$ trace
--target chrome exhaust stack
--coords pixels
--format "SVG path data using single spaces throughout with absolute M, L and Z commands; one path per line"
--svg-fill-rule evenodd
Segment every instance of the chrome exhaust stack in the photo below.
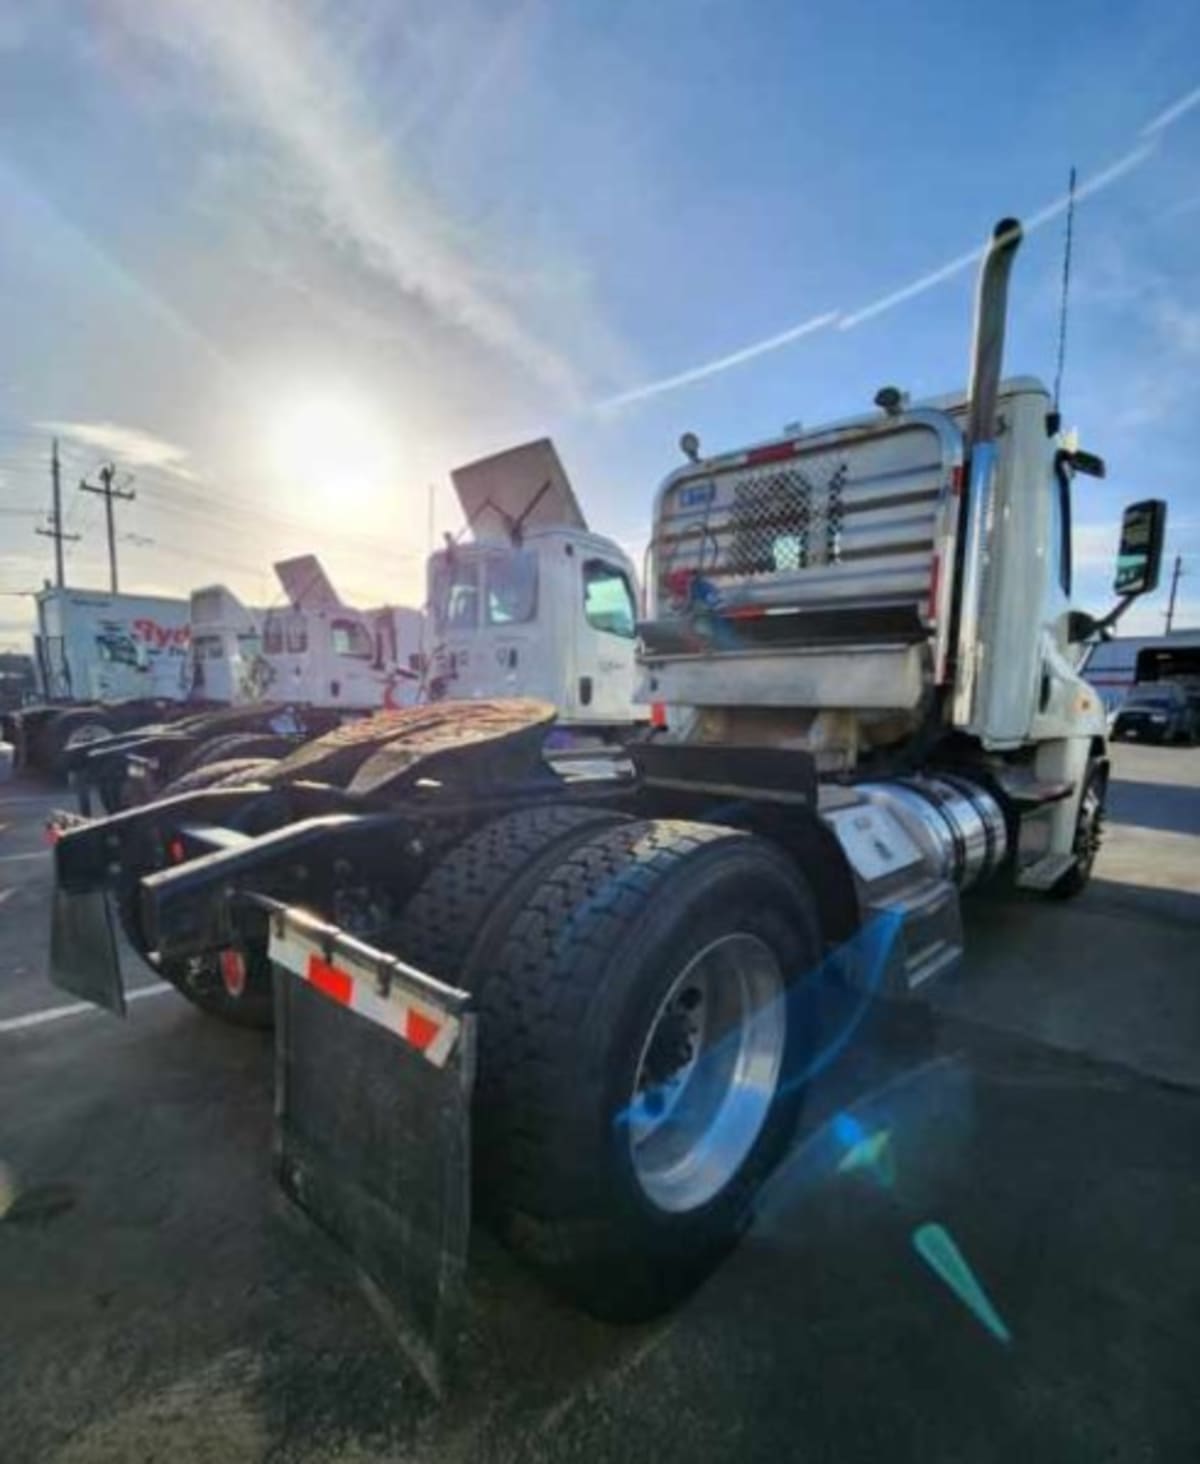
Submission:
M 995 226 L 979 275 L 965 429 L 968 464 L 965 510 L 960 527 L 961 556 L 954 685 L 950 711 L 953 726 L 976 731 L 980 721 L 979 681 L 987 651 L 979 642 L 986 600 L 997 454 L 995 439 L 997 404 L 1002 370 L 1009 276 L 1022 236 L 1021 224 L 1015 219 L 1003 219 Z
M 1008 287 L 1012 264 L 1023 237 L 1022 226 L 1018 220 L 1006 217 L 996 224 L 983 261 L 978 282 L 969 380 L 966 434 L 968 449 L 993 438 L 1002 367 L 1007 311 Z

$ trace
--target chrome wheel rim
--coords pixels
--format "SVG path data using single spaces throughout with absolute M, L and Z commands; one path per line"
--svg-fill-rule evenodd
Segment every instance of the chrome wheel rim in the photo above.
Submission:
M 671 984 L 650 1025 L 638 1060 L 627 1124 L 634 1173 L 645 1196 L 661 1210 L 680 1214 L 701 1207 L 725 1188 L 741 1166 L 762 1131 L 779 1087 L 786 1035 L 783 973 L 772 949 L 756 936 L 739 933 L 723 936 L 697 952 Z
M 1101 797 L 1093 784 L 1086 789 L 1081 803 L 1076 841 L 1076 854 L 1078 865 L 1083 872 L 1089 872 L 1094 864 L 1099 848 L 1101 833 Z

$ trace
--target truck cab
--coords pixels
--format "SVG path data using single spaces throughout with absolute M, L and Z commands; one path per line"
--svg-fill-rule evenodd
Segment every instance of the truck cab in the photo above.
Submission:
M 217 585 L 195 590 L 190 598 L 192 677 L 192 695 L 194 699 L 232 705 L 258 702 L 266 696 L 270 678 L 261 651 L 261 612 L 250 610 L 225 587 Z
M 314 555 L 279 562 L 274 566 L 289 603 L 267 612 L 263 619 L 262 654 L 270 675 L 268 695 L 274 699 L 359 711 L 412 705 L 419 693 L 422 622 L 420 611 L 390 606 L 366 613 L 343 603 Z
M 430 700 L 518 696 L 539 698 L 555 705 L 564 726 L 599 731 L 629 727 L 636 715 L 632 702 L 637 616 L 637 578 L 631 559 L 614 541 L 590 531 L 551 443 L 543 439 L 457 470 L 452 476 L 474 537 L 469 543 L 449 542 L 428 564 L 428 602 L 431 628 L 429 687 Z

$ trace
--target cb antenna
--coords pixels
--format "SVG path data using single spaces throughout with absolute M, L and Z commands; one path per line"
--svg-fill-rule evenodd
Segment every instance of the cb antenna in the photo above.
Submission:
M 1053 403 L 1054 412 L 1059 414 L 1062 381 L 1064 368 L 1067 331 L 1070 275 L 1072 256 L 1074 218 L 1076 195 L 1076 167 L 1072 165 L 1069 176 L 1061 291 L 1061 297 L 1056 370 Z

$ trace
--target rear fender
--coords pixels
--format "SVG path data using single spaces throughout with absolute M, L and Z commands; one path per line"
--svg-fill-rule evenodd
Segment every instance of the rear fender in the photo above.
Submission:
M 204 790 L 117 813 L 113 816 L 65 829 L 55 845 L 55 881 L 59 889 L 69 894 L 80 894 L 112 887 L 131 871 L 153 869 L 166 862 L 168 841 L 181 824 L 196 822 L 226 822 L 264 795 L 261 785 L 232 789 Z

